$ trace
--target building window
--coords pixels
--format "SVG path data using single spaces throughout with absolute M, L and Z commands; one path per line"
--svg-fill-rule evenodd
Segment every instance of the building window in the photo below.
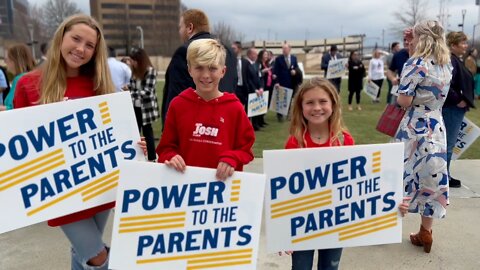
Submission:
M 124 15 L 126 14 L 102 14 L 102 18 L 105 19 L 119 19 L 124 20 L 126 16 Z
M 125 9 L 125 4 L 109 3 L 102 3 L 101 6 L 104 9 Z
M 129 7 L 129 9 L 136 10 L 148 10 L 152 9 L 152 6 L 151 5 L 137 4 L 130 4 Z

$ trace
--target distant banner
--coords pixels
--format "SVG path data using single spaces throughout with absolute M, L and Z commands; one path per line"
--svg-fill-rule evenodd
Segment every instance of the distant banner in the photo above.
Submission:
M 309 148 L 289 150 L 269 150 L 263 152 L 264 162 L 264 171 L 267 176 L 267 183 L 265 203 L 265 215 L 268 253 L 286 250 L 305 250 L 372 245 L 401 242 L 402 221 L 399 217 L 398 206 L 402 201 L 403 165 L 403 143 L 398 143 L 385 144 L 319 148 Z
M 273 89 L 271 102 L 269 110 L 276 112 L 285 116 L 287 116 L 289 111 L 293 93 L 292 89 L 281 86 L 280 86 Z
M 331 60 L 330 60 L 328 64 L 327 74 L 326 79 L 340 78 L 346 74 L 347 68 L 348 59 L 346 58 L 341 58 L 343 59 Z
M 252 117 L 254 116 L 266 114 L 268 110 L 268 101 L 269 91 L 265 91 L 264 90 L 263 95 L 259 96 L 255 93 L 252 93 L 248 95 L 248 109 L 247 113 L 248 117 Z
M 459 133 L 457 137 L 457 141 L 454 148 L 453 147 L 452 159 L 455 160 L 459 158 L 475 141 L 480 135 L 480 128 L 473 123 L 473 122 L 466 118 L 464 118 L 462 122 L 461 127 Z
M 121 164 L 121 172 L 114 221 L 109 268 L 116 269 L 133 269 L 144 270 L 173 269 L 177 270 L 186 269 L 256 269 L 265 183 L 265 175 L 235 172 L 233 176 L 225 181 L 219 181 L 215 179 L 216 170 L 189 166 L 184 173 L 179 173 L 165 165 L 143 162 L 126 161 Z
M 132 105 L 130 94 L 126 92 L 57 103 L 7 111 L 0 113 L 0 122 L 4 127 L 0 133 L 0 211 L 5 221 L 0 222 L 0 233 L 5 232 L 114 201 L 119 174 L 118 162 L 123 159 L 145 160 L 144 155 L 137 143 L 140 139 Z
M 379 86 L 375 84 L 372 80 L 366 80 L 366 82 L 364 88 L 364 92 L 370 97 L 374 100 L 378 98 L 377 97 L 379 90 Z

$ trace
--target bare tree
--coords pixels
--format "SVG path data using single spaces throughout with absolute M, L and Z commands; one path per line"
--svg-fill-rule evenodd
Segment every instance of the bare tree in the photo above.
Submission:
M 40 8 L 42 16 L 40 19 L 42 23 L 45 28 L 46 35 L 52 37 L 55 31 L 58 27 L 63 21 L 65 19 L 70 16 L 74 14 L 81 13 L 81 10 L 78 8 L 76 3 L 69 0 L 49 0 Z
M 234 42 L 235 41 L 241 41 L 243 40 L 245 36 L 243 33 L 239 32 L 228 24 L 223 21 L 219 21 L 213 25 L 212 32 L 212 34 L 216 36 L 222 43 L 228 46 Z
M 402 5 L 399 11 L 393 13 L 393 18 L 394 16 L 395 22 L 391 28 L 395 34 L 402 35 L 404 29 L 409 27 L 413 27 L 417 23 L 426 19 L 427 19 L 427 6 L 428 2 L 425 0 L 403 0 L 401 4 Z
M 43 21 L 42 18 L 44 18 L 43 9 L 35 4 L 30 8 L 30 20 L 34 27 L 34 31 L 35 35 L 34 39 L 38 41 L 43 42 L 49 40 L 50 38 L 46 31 L 47 27 Z

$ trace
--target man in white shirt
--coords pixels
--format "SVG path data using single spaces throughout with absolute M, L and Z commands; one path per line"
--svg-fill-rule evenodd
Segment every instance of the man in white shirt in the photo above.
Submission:
M 109 47 L 109 58 L 107 59 L 111 74 L 111 77 L 114 84 L 116 92 L 121 92 L 128 89 L 128 85 L 132 76 L 132 72 L 130 68 L 124 63 L 116 59 L 116 54 L 115 50 L 111 47 Z

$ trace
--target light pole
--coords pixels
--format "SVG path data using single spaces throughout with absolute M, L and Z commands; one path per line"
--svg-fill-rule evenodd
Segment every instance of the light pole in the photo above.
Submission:
M 462 30 L 463 33 L 464 31 L 464 24 L 465 16 L 467 11 L 466 9 L 462 9 L 462 23 L 458 25 L 461 26 Z
M 136 26 L 136 29 L 139 30 L 140 34 L 140 46 L 143 50 L 144 48 L 144 41 L 143 28 L 140 26 Z
M 30 36 L 30 40 L 32 52 L 33 59 L 36 59 L 35 52 L 35 43 L 33 35 L 34 33 L 34 27 L 32 23 L 30 23 L 27 25 L 29 32 Z

